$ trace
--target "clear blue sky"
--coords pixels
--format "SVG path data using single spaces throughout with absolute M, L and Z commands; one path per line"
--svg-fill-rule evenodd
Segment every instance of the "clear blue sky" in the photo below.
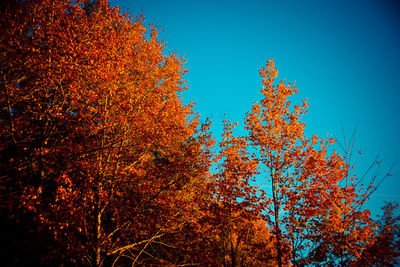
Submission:
M 110 3 L 137 15 L 144 14 L 147 23 L 154 23 L 164 30 L 159 37 L 167 43 L 168 51 L 174 51 L 187 58 L 188 80 L 189 89 L 182 95 L 185 101 L 196 101 L 196 109 L 204 119 L 209 116 L 214 122 L 214 130 L 219 136 L 224 113 L 233 121 L 242 122 L 245 114 L 254 102 L 260 100 L 260 81 L 258 71 L 270 56 L 274 59 L 279 71 L 279 78 L 296 82 L 299 92 L 297 100 L 308 97 L 310 105 L 309 112 L 304 118 L 308 137 L 315 133 L 323 137 L 332 136 L 342 140 L 341 124 L 349 137 L 356 126 L 358 150 L 365 154 L 359 159 L 356 171 L 360 173 L 367 168 L 371 160 L 379 153 L 383 161 L 381 171 L 381 177 L 394 161 L 398 162 L 394 169 L 395 175 L 383 184 L 368 204 L 375 214 L 385 199 L 400 201 L 400 98 L 400 4 L 396 0 L 330 1 L 282 0 L 271 1 L 231 0 L 227 1 L 209 0 L 198 1 L 136 0 L 114 0 Z

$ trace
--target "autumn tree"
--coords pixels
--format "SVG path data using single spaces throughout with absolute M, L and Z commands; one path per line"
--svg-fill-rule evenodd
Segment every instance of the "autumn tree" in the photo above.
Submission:
M 266 166 L 265 172 L 271 183 L 271 197 L 266 198 L 266 212 L 269 226 L 273 229 L 273 233 L 276 239 L 277 262 L 280 267 L 288 260 L 289 250 L 285 229 L 282 209 L 285 208 L 288 201 L 286 193 L 295 181 L 291 174 L 294 164 L 299 156 L 298 143 L 304 140 L 303 132 L 304 124 L 300 123 L 299 119 L 308 104 L 304 103 L 302 107 L 296 105 L 294 111 L 290 113 L 290 103 L 286 99 L 296 91 L 296 88 L 292 86 L 286 86 L 283 82 L 278 85 L 273 85 L 274 80 L 277 76 L 277 71 L 272 60 L 266 66 L 259 71 L 262 78 L 263 88 L 261 91 L 264 97 L 260 104 L 255 103 L 246 118 L 246 127 L 250 132 L 249 138 L 258 150 L 260 163 Z
M 248 152 L 249 144 L 245 137 L 235 137 L 233 132 L 236 125 L 226 120 L 224 123 L 224 130 L 222 136 L 222 140 L 219 145 L 220 149 L 217 159 L 217 169 L 214 177 L 215 186 L 213 190 L 215 197 L 210 206 L 210 220 L 212 220 L 215 233 L 216 246 L 219 250 L 217 258 L 221 266 L 242 266 L 253 265 L 257 259 L 256 254 L 253 248 L 257 247 L 256 251 L 258 252 L 260 243 L 254 242 L 256 240 L 254 235 L 258 235 L 258 241 L 265 245 L 269 243 L 269 237 L 268 227 L 262 230 L 262 224 L 258 224 L 261 217 L 262 204 L 258 189 L 255 184 L 255 176 L 258 172 L 258 163 L 254 156 Z M 263 261 L 258 263 L 262 264 L 272 259 L 267 256 L 272 254 L 266 249 L 262 248 L 264 256 Z
M 390 202 L 386 203 L 382 208 L 383 214 L 378 216 L 378 218 L 373 220 L 369 213 L 364 207 L 371 196 L 385 180 L 391 177 L 395 163 L 388 169 L 382 173 L 382 165 L 378 155 L 372 160 L 366 169 L 359 176 L 354 173 L 355 166 L 363 154 L 360 150 L 356 155 L 354 152 L 356 146 L 355 142 L 356 138 L 356 128 L 353 132 L 349 138 L 344 137 L 340 144 L 345 162 L 350 166 L 348 175 L 342 183 L 354 189 L 353 197 L 348 199 L 343 203 L 347 206 L 351 205 L 351 211 L 342 216 L 341 225 L 341 229 L 349 229 L 335 236 L 336 247 L 340 248 L 336 254 L 340 255 L 340 262 L 344 264 L 355 266 L 365 265 L 372 266 L 392 265 L 397 263 L 399 254 L 398 248 L 398 240 L 399 234 L 398 227 L 400 220 L 398 214 L 398 204 Z M 354 242 L 356 237 L 358 242 Z M 348 242 L 349 238 L 353 242 Z
M 385 205 L 382 207 L 383 213 L 376 222 L 377 226 L 376 235 L 373 237 L 366 250 L 364 250 L 360 258 L 354 264 L 354 266 L 358 265 L 379 266 L 393 266 L 399 263 L 400 249 L 400 217 L 397 210 L 399 204 L 390 202 L 385 202 Z
M 374 234 L 373 225 L 369 210 L 359 209 L 360 199 L 364 199 L 366 195 L 360 195 L 356 183 L 346 183 L 347 179 L 353 181 L 358 178 L 349 176 L 349 167 L 343 157 L 329 147 L 335 140 L 321 138 L 315 135 L 308 139 L 304 135 L 305 124 L 301 122 L 301 116 L 306 113 L 308 104 L 305 100 L 302 105 L 296 105 L 292 107 L 288 98 L 297 93 L 297 87 L 282 82 L 275 84 L 278 73 L 273 61 L 269 61 L 266 67 L 260 70 L 263 86 L 261 92 L 264 98 L 259 103 L 255 103 L 246 118 L 246 128 L 249 132 L 249 138 L 258 153 L 258 158 L 264 169 L 263 177 L 269 183 L 270 195 L 264 199 L 266 206 L 265 213 L 266 219 L 275 236 L 276 260 L 280 267 L 290 260 L 293 265 L 325 264 L 349 264 L 360 257 L 363 250 L 365 250 Z
M 161 240 L 176 233 L 190 213 L 196 213 L 195 203 L 207 181 L 208 161 L 205 149 L 207 140 L 198 137 L 198 122 L 191 105 L 183 105 L 178 93 L 185 89 L 183 59 L 174 54 L 165 55 L 163 43 L 157 39 L 157 30 L 152 26 L 148 34 L 140 18 L 134 18 L 121 13 L 117 7 L 111 8 L 106 1 L 55 1 L 41 0 L 13 1 L 2 1 L 1 22 L 1 167 L 2 230 L 9 247 L 7 258 L 10 264 L 24 265 L 25 261 L 40 265 L 71 264 L 101 266 L 115 263 L 122 264 L 126 261 L 144 264 L 147 260 L 160 262 L 165 255 L 157 255 L 152 244 L 166 247 L 171 245 Z

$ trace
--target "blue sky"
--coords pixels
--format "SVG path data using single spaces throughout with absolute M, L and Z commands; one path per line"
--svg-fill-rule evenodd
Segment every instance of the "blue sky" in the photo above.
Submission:
M 209 116 L 214 122 L 213 131 L 219 136 L 224 113 L 232 121 L 242 122 L 245 114 L 250 109 L 253 102 L 260 100 L 260 79 L 258 71 L 271 56 L 279 69 L 279 78 L 296 83 L 300 93 L 292 100 L 298 101 L 307 97 L 310 104 L 309 113 L 304 117 L 307 135 L 317 134 L 323 137 L 331 136 L 343 141 L 342 126 L 347 137 L 357 128 L 356 144 L 363 154 L 358 161 L 356 172 L 361 173 L 367 168 L 376 155 L 380 154 L 381 163 L 380 178 L 393 162 L 398 161 L 393 171 L 397 174 L 385 181 L 369 202 L 369 206 L 375 213 L 385 200 L 400 201 L 400 107 L 399 103 L 400 89 L 400 4 L 394 0 L 356 1 L 310 1 L 292 0 L 270 1 L 232 0 L 228 1 L 208 0 L 201 1 L 131 0 L 114 0 L 110 3 L 137 15 L 144 14 L 146 22 L 158 25 L 164 31 L 158 36 L 166 42 L 169 51 L 174 51 L 187 58 L 187 77 L 189 88 L 182 96 L 187 101 L 196 101 L 196 109 L 204 119 Z

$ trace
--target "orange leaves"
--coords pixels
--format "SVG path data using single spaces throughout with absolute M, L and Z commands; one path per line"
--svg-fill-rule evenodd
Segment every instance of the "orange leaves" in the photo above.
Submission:
M 380 238 L 393 242 L 388 235 L 397 227 L 395 223 L 385 223 L 379 227 L 385 235 L 374 238 L 374 245 L 368 240 L 376 233 L 369 211 L 358 208 L 373 189 L 368 187 L 367 192 L 359 196 L 355 178 L 348 179 L 348 166 L 339 154 L 329 152 L 334 139 L 306 138 L 301 117 L 307 112 L 308 102 L 293 106 L 289 99 L 298 92 L 296 86 L 282 82 L 275 83 L 278 73 L 273 60 L 260 70 L 263 99 L 248 112 L 244 122 L 250 135 L 235 137 L 235 124 L 225 121 L 218 155 L 213 151 L 215 143 L 210 132 L 211 121 L 201 124 L 192 104 L 183 105 L 179 93 L 186 89 L 184 59 L 175 54 L 165 54 L 165 43 L 157 39 L 158 29 L 152 25 L 147 33 L 142 17 L 134 18 L 120 13 L 118 8 L 111 8 L 106 0 L 6 1 L 0 19 L 2 36 L 0 64 L 3 89 L 0 99 L 3 114 L 0 124 L 1 210 L 1 220 L 7 220 L 4 229 L 13 228 L 7 240 L 15 246 L 11 250 L 18 265 L 97 265 L 106 264 L 131 265 L 130 259 L 136 259 L 137 265 L 186 265 L 196 263 L 207 265 L 241 264 L 255 266 L 270 264 L 287 265 L 289 257 L 294 265 L 332 265 L 345 255 L 353 262 L 358 258 L 378 250 Z M 264 178 L 261 189 L 254 184 L 256 176 Z M 16 260 L 21 255 L 29 255 L 26 262 Z M 216 163 L 215 174 L 210 173 L 212 163 Z M 387 207 L 388 218 L 393 207 Z
M 264 254 L 268 259 L 271 255 L 266 256 L 264 252 L 258 250 L 258 246 L 265 242 L 269 242 L 260 235 L 257 242 L 253 235 L 261 233 L 253 233 L 256 222 L 260 217 L 261 210 L 263 205 L 260 199 L 258 188 L 254 185 L 254 177 L 258 172 L 258 161 L 254 159 L 253 155 L 249 153 L 249 145 L 248 140 L 244 137 L 234 137 L 234 129 L 237 123 L 231 123 L 225 119 L 223 126 L 222 140 L 220 143 L 220 152 L 217 157 L 217 172 L 214 176 L 214 180 L 212 192 L 215 196 L 212 213 L 206 216 L 212 220 L 217 233 L 216 241 L 223 244 L 219 246 L 221 250 L 222 258 L 220 263 L 229 262 L 233 265 L 239 260 L 241 255 L 245 255 L 246 260 L 253 259 L 256 263 L 259 256 L 262 264 L 267 261 L 259 253 Z
M 37 206 L 40 202 L 40 196 L 42 192 L 42 187 L 35 188 L 33 187 L 25 187 L 23 190 L 23 192 L 21 198 L 21 205 L 29 211 L 36 211 L 37 207 Z
M 228 209 L 230 209 L 237 204 L 237 201 L 243 201 L 250 200 L 251 205 L 257 205 L 251 201 L 253 201 L 255 190 L 254 192 L 254 187 L 249 184 L 250 180 L 257 172 L 258 162 L 250 156 L 247 150 L 248 143 L 244 137 L 233 137 L 233 130 L 237 123 L 232 124 L 228 121 L 224 121 L 224 131 L 222 135 L 223 140 L 220 144 L 221 152 L 218 158 L 221 162 L 219 167 L 220 173 L 216 175 L 218 192 L 217 193 L 218 197 L 224 202 L 234 205 Z
M 277 76 L 277 71 L 274 65 L 273 61 L 269 61 L 266 67 L 259 70 L 263 80 L 263 88 L 261 92 L 264 96 L 260 104 L 254 104 L 251 112 L 248 113 L 246 119 L 246 127 L 250 132 L 250 137 L 254 143 L 260 144 L 264 144 L 268 143 L 268 147 L 275 153 L 279 153 L 280 150 L 291 149 L 298 140 L 302 140 L 304 137 L 303 131 L 304 125 L 299 122 L 300 116 L 305 112 L 306 104 L 303 105 L 303 108 L 296 106 L 290 112 L 290 103 L 286 98 L 298 92 L 294 86 L 286 85 L 282 82 L 276 85 L 272 84 Z
M 200 192 L 208 181 L 207 174 L 210 163 L 212 141 L 210 136 L 198 129 L 199 123 L 191 105 L 183 105 L 178 93 L 186 89 L 183 76 L 186 72 L 183 59 L 175 54 L 165 54 L 165 44 L 157 39 L 157 30 L 153 25 L 147 34 L 142 18 L 136 18 L 120 13 L 117 8 L 111 8 L 106 0 L 94 1 L 6 1 L 5 11 L 0 18 L 6 44 L 2 44 L 1 73 L 6 89 L 0 99 L 2 106 L 6 107 L 7 121 L 1 119 L 0 136 L 6 150 L 14 150 L 14 155 L 4 164 L 11 189 L 23 195 L 10 192 L 14 201 L 25 208 L 33 211 L 43 224 L 53 228 L 66 250 L 65 255 L 74 256 L 81 265 L 87 265 L 86 258 L 95 257 L 86 250 L 97 246 L 96 257 L 107 255 L 107 251 L 117 246 L 125 246 L 134 240 L 151 239 L 152 231 L 161 225 L 166 232 L 171 231 L 170 225 L 163 224 L 173 218 L 175 227 L 183 222 L 182 216 L 172 217 L 172 214 L 194 211 L 192 200 L 201 196 Z M 106 239 L 109 234 L 115 239 Z M 73 247 L 81 248 L 77 253 Z M 150 219 L 155 222 L 149 226 Z
M 254 104 L 251 111 L 247 113 L 245 121 L 251 143 L 258 151 L 258 159 L 265 167 L 265 175 L 264 180 L 270 182 L 271 194 L 265 200 L 265 215 L 276 239 L 277 261 L 280 266 L 285 257 L 291 257 L 292 263 L 306 262 L 310 263 L 314 260 L 320 263 L 325 259 L 328 264 L 330 256 L 334 258 L 345 250 L 353 255 L 357 255 L 355 247 L 361 252 L 362 248 L 357 244 L 370 237 L 369 227 L 370 223 L 368 212 L 357 212 L 357 196 L 354 187 L 344 184 L 348 175 L 348 166 L 340 155 L 335 152 L 328 154 L 329 146 L 336 141 L 330 138 L 324 139 L 314 135 L 310 139 L 306 139 L 304 133 L 305 124 L 301 122 L 301 116 L 307 112 L 308 103 L 306 99 L 301 106 L 292 106 L 288 98 L 297 93 L 297 87 L 282 82 L 274 84 L 277 72 L 274 62 L 270 61 L 260 71 L 263 84 L 261 91 L 263 98 L 259 103 Z M 333 249 L 330 244 L 332 235 L 341 240 L 354 240 L 349 244 L 339 243 Z M 354 220 L 358 221 L 358 226 L 354 227 Z M 286 246 L 290 243 L 291 247 Z
M 58 202 L 62 202 L 66 201 L 69 205 L 70 201 L 76 194 L 73 189 L 72 186 L 72 182 L 68 174 L 64 173 L 63 173 L 56 181 L 58 185 L 55 195 L 55 201 Z

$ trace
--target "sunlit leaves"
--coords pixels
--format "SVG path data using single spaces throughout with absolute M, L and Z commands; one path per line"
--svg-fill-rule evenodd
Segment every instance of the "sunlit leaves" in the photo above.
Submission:
M 7 160 L 2 161 L 10 190 L 9 205 L 31 212 L 36 224 L 32 226 L 50 233 L 64 248 L 57 257 L 68 260 L 73 259 L 75 263 L 99 265 L 106 259 L 124 260 L 125 254 L 147 256 L 140 252 L 148 240 L 159 242 L 161 237 L 179 228 L 188 212 L 196 210 L 190 205 L 207 182 L 208 158 L 206 154 L 208 138 L 204 137 L 201 142 L 196 140 L 198 122 L 191 105 L 183 105 L 178 93 L 185 89 L 183 59 L 175 54 L 164 53 L 165 45 L 157 39 L 157 27 L 144 28 L 142 17 L 134 18 L 119 12 L 118 8 L 111 8 L 106 1 L 44 1 L 7 1 L 2 12 L 1 23 L 2 27 L 1 84 L 3 88 L 1 98 L 3 119 L 1 133 L 2 151 L 14 151 Z M 44 257 L 37 261 L 50 260 Z
M 258 158 L 265 170 L 263 179 L 269 182 L 270 193 L 265 200 L 266 207 L 265 211 L 266 219 L 275 236 L 275 244 L 278 265 L 283 265 L 286 259 L 290 259 L 293 265 L 319 263 L 325 262 L 331 264 L 339 263 L 343 264 L 351 262 L 360 257 L 361 253 L 368 245 L 374 234 L 372 221 L 368 210 L 361 210 L 358 205 L 360 198 L 354 185 L 345 182 L 355 177 L 348 178 L 348 166 L 343 158 L 329 147 L 335 141 L 330 138 L 322 139 L 315 135 L 309 139 L 305 138 L 304 130 L 305 124 L 301 122 L 301 116 L 307 112 L 308 103 L 304 101 L 302 105 L 292 105 L 288 98 L 297 93 L 297 88 L 293 85 L 275 81 L 278 73 L 273 61 L 269 61 L 260 71 L 263 86 L 260 92 L 263 96 L 261 101 L 254 104 L 245 121 L 251 143 L 258 150 Z

